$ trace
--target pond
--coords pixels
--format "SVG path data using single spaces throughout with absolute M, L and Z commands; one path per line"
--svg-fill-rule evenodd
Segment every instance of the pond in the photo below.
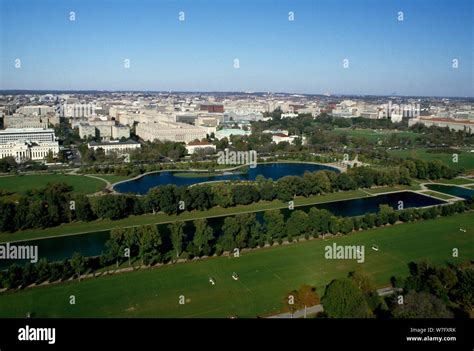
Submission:
M 322 170 L 329 170 L 337 173 L 341 172 L 337 168 L 321 164 L 301 163 L 267 163 L 263 164 L 259 164 L 254 168 L 246 167 L 219 175 L 211 176 L 199 176 L 193 177 L 181 176 L 184 172 L 197 173 L 193 171 L 165 171 L 145 175 L 136 179 L 125 181 L 114 186 L 114 190 L 121 193 L 130 193 L 144 195 L 153 187 L 164 185 L 173 184 L 179 186 L 187 186 L 205 182 L 216 181 L 228 181 L 233 180 L 254 181 L 258 175 L 276 180 L 286 176 L 302 176 L 306 171 L 311 172 Z

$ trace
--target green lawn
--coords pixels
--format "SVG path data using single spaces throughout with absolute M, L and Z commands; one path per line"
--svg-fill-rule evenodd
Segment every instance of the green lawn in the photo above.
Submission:
M 445 200 L 453 199 L 453 197 L 449 195 L 432 191 L 423 191 L 422 193 L 426 195 L 431 195 L 429 196 L 435 197 L 440 199 Z
M 391 135 L 395 135 L 401 138 L 407 138 L 414 139 L 419 135 L 413 132 L 401 131 L 403 132 L 392 130 L 384 131 L 375 131 L 371 129 L 360 129 L 340 128 L 336 128 L 333 132 L 337 134 L 345 134 L 351 137 L 360 137 L 368 139 L 371 142 L 375 143 L 380 140 L 385 141 L 390 139 Z
M 458 178 L 454 178 L 452 179 L 441 179 L 434 181 L 437 183 L 447 184 L 458 185 L 462 185 L 473 184 L 474 186 L 474 179 Z
M 48 183 L 57 182 L 63 182 L 73 187 L 73 193 L 78 194 L 76 193 L 89 194 L 94 193 L 104 188 L 105 184 L 103 181 L 79 175 L 57 174 L 39 174 L 35 175 L 20 175 L 0 177 L 0 189 L 12 193 L 24 193 L 26 190 L 44 188 Z
M 411 185 L 401 185 L 390 187 L 381 187 L 369 189 L 365 189 L 363 190 L 371 194 L 378 194 L 388 192 L 392 192 L 406 190 L 420 190 L 421 188 L 419 184 L 415 183 Z
M 68 235 L 99 231 L 122 227 L 126 227 L 150 224 L 155 224 L 171 222 L 178 220 L 191 220 L 199 218 L 205 218 L 235 214 L 247 212 L 253 212 L 270 209 L 287 208 L 288 205 L 278 200 L 272 201 L 262 201 L 248 205 L 241 205 L 225 209 L 225 208 L 216 207 L 206 211 L 202 211 L 184 212 L 178 215 L 167 215 L 163 213 L 132 216 L 117 221 L 105 220 L 98 220 L 90 222 L 78 222 L 65 224 L 55 227 L 44 229 L 32 229 L 11 233 L 0 233 L 0 243 L 20 240 L 33 239 L 63 235 Z M 367 194 L 359 190 L 354 191 L 340 192 L 323 195 L 319 195 L 311 196 L 307 198 L 299 197 L 294 200 L 296 206 L 309 205 L 323 202 L 334 201 L 368 196 Z
M 275 313 L 282 308 L 285 294 L 305 283 L 319 287 L 319 291 L 333 279 L 343 277 L 359 266 L 374 277 L 379 286 L 388 285 L 390 276 L 408 275 L 407 263 L 414 260 L 427 259 L 433 263 L 460 262 L 474 258 L 474 217 L 471 212 L 450 217 L 377 229 L 325 241 L 318 240 L 245 252 L 238 258 L 222 257 L 103 277 L 5 293 L 0 297 L 0 317 L 24 317 L 29 311 L 35 317 L 227 317 L 231 315 L 250 317 Z M 365 263 L 359 264 L 352 260 L 328 260 L 324 258 L 324 247 L 334 241 L 339 245 L 365 245 Z M 459 258 L 452 258 L 452 248 L 459 248 Z M 178 304 L 180 294 L 184 296 L 188 303 L 182 305 Z M 76 305 L 69 305 L 70 295 L 76 296 Z M 236 282 L 230 277 L 236 271 L 241 278 Z M 207 280 L 212 276 L 217 283 L 212 287 Z M 373 244 L 379 245 L 379 252 L 371 249 Z M 466 228 L 468 233 L 459 232 L 459 226 Z
M 411 150 L 389 150 L 388 152 L 393 155 L 404 158 L 410 157 L 414 157 L 422 159 L 428 161 L 432 161 L 437 159 L 442 161 L 451 167 L 455 169 L 463 170 L 468 171 L 474 170 L 474 153 L 470 153 L 466 151 L 458 153 L 458 162 L 456 163 L 452 162 L 453 158 L 451 153 L 429 153 L 425 151 L 428 149 L 413 149 Z

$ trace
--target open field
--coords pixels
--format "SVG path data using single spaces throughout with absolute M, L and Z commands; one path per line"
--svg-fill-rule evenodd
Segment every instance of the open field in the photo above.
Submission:
M 239 205 L 234 207 L 226 208 L 216 207 L 206 211 L 202 211 L 184 212 L 178 215 L 167 215 L 163 213 L 132 216 L 119 220 L 114 221 L 110 220 L 98 220 L 90 222 L 77 222 L 65 224 L 55 227 L 43 229 L 32 229 L 11 233 L 0 233 L 0 243 L 2 242 L 42 238 L 63 235 L 68 235 L 99 231 L 108 230 L 115 228 L 152 224 L 157 224 L 178 221 L 190 220 L 236 214 L 240 213 L 261 211 L 269 209 L 288 208 L 287 204 L 278 200 L 272 201 L 262 201 L 248 205 Z M 324 202 L 366 197 L 367 194 L 359 190 L 350 191 L 311 196 L 307 198 L 303 197 L 298 197 L 294 199 L 295 206 L 309 205 Z
M 449 195 L 437 192 L 431 191 L 423 191 L 422 194 L 428 195 L 434 197 L 444 200 L 454 199 L 453 198 L 453 197 Z
M 458 162 L 456 163 L 452 162 L 453 158 L 451 153 L 428 153 L 426 150 L 428 149 L 413 149 L 411 150 L 393 150 L 387 151 L 392 155 L 397 156 L 402 158 L 413 157 L 419 158 L 427 161 L 440 160 L 449 166 L 455 169 L 463 170 L 468 171 L 474 170 L 474 154 L 467 151 L 460 152 L 458 155 Z
M 73 187 L 72 193 L 76 194 L 80 193 L 85 194 L 90 194 L 99 191 L 105 187 L 105 182 L 92 178 L 79 175 L 67 174 L 39 174 L 37 175 L 17 175 L 0 177 L 0 189 L 12 193 L 25 193 L 27 190 L 43 188 L 49 183 L 58 182 L 63 182 Z
M 382 141 L 389 140 L 392 135 L 396 135 L 399 138 L 406 138 L 415 139 L 418 135 L 417 133 L 406 131 L 397 131 L 391 130 L 375 131 L 371 129 L 359 129 L 341 128 L 337 128 L 332 131 L 337 134 L 345 134 L 351 137 L 365 138 L 374 143 L 380 140 Z
M 441 179 L 434 181 L 437 183 L 449 184 L 454 185 L 466 185 L 470 184 L 474 185 L 474 179 L 460 178 L 454 178 L 452 179 Z
M 0 298 L 0 317 L 23 317 L 29 312 L 35 317 L 227 317 L 231 315 L 242 317 L 254 317 L 278 312 L 282 307 L 285 294 L 304 283 L 317 286 L 319 291 L 333 279 L 345 276 L 359 266 L 374 277 L 379 286 L 388 285 L 390 276 L 408 275 L 407 263 L 424 258 L 434 263 L 459 262 L 474 258 L 474 216 L 469 213 L 449 217 L 376 229 L 324 241 L 316 240 L 245 252 L 238 258 L 222 257 L 103 277 L 5 293 Z M 358 264 L 352 260 L 324 260 L 324 247 L 334 242 L 340 245 L 366 245 L 364 264 Z M 69 295 L 76 295 L 76 305 L 69 305 Z M 452 258 L 453 247 L 459 248 L 459 258 Z M 237 272 L 241 278 L 236 282 L 231 278 L 232 272 Z M 183 306 L 178 303 L 180 294 L 188 301 Z M 212 287 L 207 280 L 212 276 L 217 283 Z M 373 244 L 379 245 L 379 251 L 370 250 Z M 466 228 L 468 233 L 459 232 L 459 226 Z
M 387 192 L 391 192 L 405 190 L 420 190 L 421 188 L 419 184 L 420 183 L 414 183 L 411 185 L 400 185 L 389 187 L 380 187 L 368 189 L 362 189 L 366 192 L 374 195 Z

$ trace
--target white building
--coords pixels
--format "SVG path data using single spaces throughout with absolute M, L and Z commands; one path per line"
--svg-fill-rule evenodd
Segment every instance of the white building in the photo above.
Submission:
M 409 119 L 409 126 L 419 123 L 424 125 L 428 127 L 435 126 L 444 128 L 448 127 L 452 130 L 459 131 L 464 131 L 471 134 L 474 133 L 474 121 L 457 120 L 444 118 L 437 118 L 421 117 L 419 118 L 413 118 Z
M 114 139 L 129 138 L 130 136 L 130 131 L 129 127 L 121 125 L 113 125 L 112 128 L 112 138 Z
M 216 146 L 212 144 L 207 141 L 191 141 L 186 145 L 186 149 L 189 155 L 190 154 L 194 154 L 197 150 L 201 149 L 202 150 L 207 150 L 215 152 L 216 150 Z
M 141 144 L 133 140 L 128 140 L 121 142 L 118 140 L 113 140 L 111 141 L 107 141 L 98 143 L 94 141 L 88 143 L 88 148 L 96 150 L 99 149 L 103 149 L 105 153 L 108 154 L 112 152 L 121 153 L 141 148 Z
M 3 144 L 11 142 L 20 141 L 43 142 L 52 142 L 56 141 L 53 129 L 33 128 L 8 128 L 0 131 L 0 144 Z
M 283 142 L 294 143 L 296 139 L 301 138 L 299 137 L 294 135 L 290 136 L 282 133 L 277 133 L 272 135 L 272 141 L 277 144 L 281 142 Z
M 164 141 L 183 142 L 187 143 L 196 139 L 200 140 L 206 137 L 206 129 L 204 128 L 182 123 L 166 122 L 159 122 L 155 123 L 139 123 L 136 128 L 136 134 L 142 139 L 146 141 L 152 141 L 157 140 Z
M 29 115 L 45 115 L 48 113 L 54 113 L 54 109 L 52 106 L 42 105 L 36 105 L 34 106 L 21 106 L 16 112 L 20 114 Z
M 8 115 L 4 117 L 4 128 L 22 128 L 20 129 L 28 128 L 39 128 L 44 129 L 48 127 L 48 123 L 49 121 L 48 116 L 44 115 L 25 115 L 16 113 L 12 115 Z
M 42 160 L 46 158 L 51 151 L 54 157 L 58 156 L 59 148 L 58 142 L 39 142 L 17 141 L 7 143 L 3 144 L 0 144 L 0 158 L 10 157 L 14 157 L 17 162 L 21 162 L 27 160 Z

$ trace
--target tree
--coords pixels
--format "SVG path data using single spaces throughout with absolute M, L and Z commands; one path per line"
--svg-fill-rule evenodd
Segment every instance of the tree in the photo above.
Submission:
M 54 155 L 52 151 L 53 150 L 49 150 L 46 157 L 46 162 L 49 163 L 53 163 L 54 161 Z
M 208 255 L 210 252 L 210 243 L 214 238 L 213 233 L 213 229 L 208 225 L 206 219 L 198 219 L 193 222 L 195 228 L 195 232 L 193 240 L 193 244 L 195 249 L 195 255 L 200 256 L 203 254 Z
M 161 250 L 162 240 L 156 225 L 146 225 L 148 226 L 143 226 L 138 229 L 139 243 L 139 251 L 138 255 L 141 259 L 143 264 L 147 265 L 149 264 L 153 264 L 161 260 Z
M 447 308 L 445 304 L 439 299 L 437 297 L 426 292 L 418 292 L 411 290 L 405 295 L 403 304 L 397 304 L 392 313 L 395 318 L 448 318 L 452 317 L 452 313 Z
M 14 219 L 15 215 L 15 205 L 11 202 L 0 200 L 0 231 L 6 232 L 9 231 L 15 231 L 15 223 Z
M 298 310 L 308 307 L 314 306 L 320 304 L 320 299 L 316 291 L 316 287 L 311 286 L 304 283 L 299 289 L 291 291 L 285 298 L 285 302 L 286 304 L 292 312 Z
M 452 294 L 454 300 L 459 303 L 468 311 L 470 311 L 474 305 L 474 288 L 473 290 L 474 282 L 474 269 L 469 267 L 464 269 L 458 269 L 457 274 L 457 282 L 453 289 Z
M 173 256 L 177 259 L 179 258 L 183 250 L 184 232 L 184 222 L 174 222 L 168 226 L 171 236 L 171 241 L 173 249 Z
M 78 220 L 85 221 L 90 221 L 94 219 L 94 214 L 92 210 L 92 208 L 89 201 L 87 197 L 83 195 L 79 195 L 74 198 L 75 204 L 75 213 Z
M 313 206 L 308 213 L 308 219 L 313 236 L 315 236 L 329 232 L 329 227 L 331 220 L 332 214 L 328 211 L 324 209 L 319 209 Z
M 286 228 L 288 239 L 291 243 L 294 237 L 298 237 L 302 235 L 307 235 L 309 230 L 309 226 L 308 215 L 304 212 L 300 210 L 294 210 L 289 218 L 286 223 Z
M 255 202 L 259 200 L 259 195 L 257 190 L 255 186 L 249 185 L 237 185 L 232 188 L 233 199 L 234 198 L 236 204 L 247 205 L 251 203 Z
M 83 256 L 79 253 L 75 252 L 72 257 L 70 262 L 72 268 L 74 272 L 80 280 L 81 276 L 84 271 L 85 267 L 85 260 Z
M 115 220 L 129 216 L 129 210 L 126 197 L 118 195 L 106 195 L 98 198 L 96 202 L 95 210 L 97 217 L 102 218 Z
M 235 217 L 226 217 L 223 224 L 222 229 L 223 235 L 219 239 L 220 244 L 224 251 L 229 251 L 233 250 L 236 246 L 236 237 L 239 231 L 239 223 Z
M 161 186 L 159 192 L 160 192 L 159 197 L 159 208 L 167 214 L 173 214 L 177 213 L 178 207 L 178 199 L 176 195 L 177 189 L 176 185 L 164 185 L 166 186 Z
M 325 311 L 330 318 L 365 318 L 370 317 L 372 313 L 361 290 L 360 291 L 351 279 L 347 278 L 334 280 L 327 286 L 324 297 L 323 295 L 322 302 Z
M 264 217 L 265 227 L 267 236 L 267 240 L 270 244 L 274 240 L 281 240 L 285 233 L 285 228 L 284 217 L 280 210 L 269 210 L 264 212 Z

